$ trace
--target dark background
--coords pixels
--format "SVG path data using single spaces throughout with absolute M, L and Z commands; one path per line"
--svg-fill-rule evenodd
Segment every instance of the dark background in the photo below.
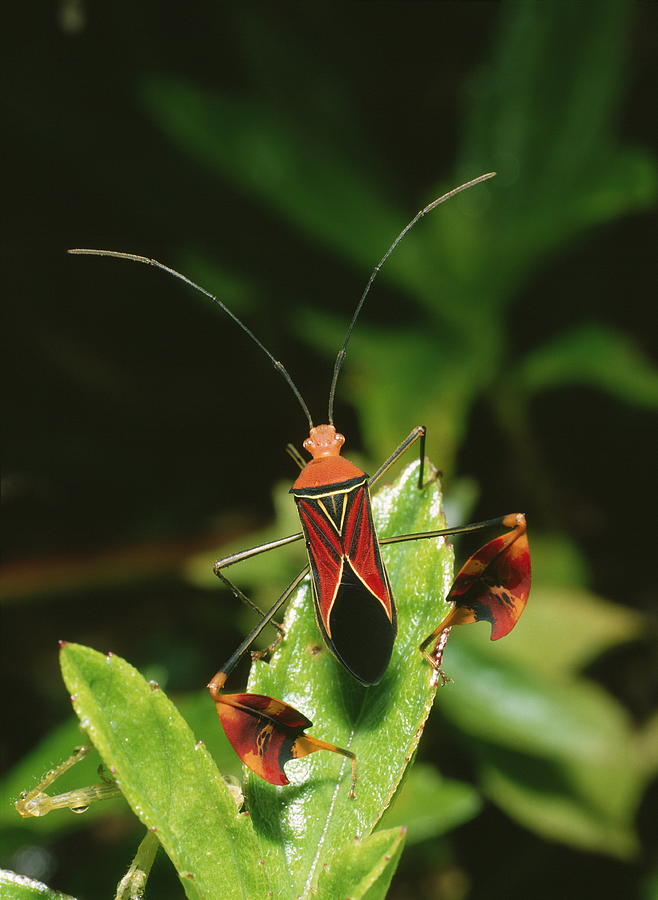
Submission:
M 396 233 L 353 236 L 368 245 L 369 267 L 330 246 L 223 167 L 208 164 L 222 128 L 207 131 L 204 151 L 185 149 L 185 102 L 168 101 L 181 127 L 163 128 L 149 98 L 157 85 L 181 83 L 254 106 L 244 119 L 255 134 L 272 120 L 304 135 L 307 143 L 373 174 L 387 200 L 403 211 L 398 228 L 438 191 L 485 170 L 464 167 L 461 138 L 471 76 L 487 67 L 508 6 L 490 2 L 310 4 L 113 3 L 98 8 L 70 3 L 34 11 L 24 37 L 4 53 L 11 86 L 4 91 L 6 144 L 15 156 L 6 164 L 4 476 L 4 762 L 11 767 L 70 712 L 57 670 L 56 641 L 61 637 L 117 652 L 139 667 L 166 669 L 168 690 L 185 691 L 199 687 L 237 643 L 247 619 L 231 600 L 188 574 L 190 562 L 207 553 L 207 568 L 227 544 L 241 537 L 246 547 L 272 516 L 272 484 L 293 477 L 283 446 L 305 438 L 304 420 L 286 388 L 240 333 L 201 299 L 158 272 L 126 263 L 66 256 L 66 247 L 103 247 L 137 252 L 168 262 L 222 295 L 289 368 L 315 415 L 322 418 L 332 361 L 323 339 L 304 340 L 307 310 L 334 315 L 341 331 L 372 267 Z M 537 533 L 561 534 L 579 551 L 591 591 L 654 618 L 644 629 L 656 636 L 651 573 L 655 511 L 649 489 L 656 456 L 646 397 L 577 378 L 528 398 L 522 409 L 528 453 L 509 451 L 515 431 L 496 403 L 496 383 L 525 353 L 579 320 L 603 323 L 645 358 L 652 352 L 655 289 L 648 189 L 595 226 L 575 229 L 519 274 L 504 321 L 505 345 L 493 377 L 463 405 L 457 436 L 445 449 L 435 428 L 428 451 L 450 481 L 468 475 L 479 485 L 473 519 L 524 507 Z M 390 895 L 396 898 L 650 896 L 656 782 L 639 807 L 638 822 L 645 849 L 625 862 L 557 842 L 524 828 L 494 805 L 439 843 L 417 843 L 404 857 Z M 650 150 L 653 136 L 656 6 L 615 4 L 626 10 L 615 109 L 610 125 L 615 144 Z M 50 845 L 49 883 L 84 897 L 105 896 L 129 855 L 132 837 L 117 829 L 117 840 L 82 832 Z M 639 726 L 649 720 L 656 698 L 654 644 L 639 640 L 607 649 L 587 672 L 622 703 Z M 373 467 L 392 450 L 386 426 L 370 434 L 348 374 L 338 391 L 337 424 Z M 424 312 L 383 279 L 364 310 L 364 329 L 424 331 Z M 444 724 L 427 734 L 422 753 L 454 777 L 475 777 Z M 299 172 L 309 205 L 321 217 L 324 192 Z M 378 212 L 362 206 L 356 219 L 345 209 L 344 239 Z M 82 876 L 80 847 L 111 861 Z M 410 395 L 408 417 L 391 425 L 402 438 L 421 415 Z M 174 876 L 163 870 L 160 896 L 177 896 Z M 540 122 L 551 103 L 539 97 L 532 112 Z M 554 55 L 556 91 L 562 60 Z M 565 182 L 564 203 L 578 187 Z M 362 366 L 358 377 L 378 383 Z

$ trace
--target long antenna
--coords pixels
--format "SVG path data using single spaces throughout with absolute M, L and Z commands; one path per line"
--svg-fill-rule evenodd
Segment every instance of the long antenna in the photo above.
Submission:
M 294 382 L 281 362 L 277 360 L 253 333 L 219 298 L 177 271 L 154 259 L 128 253 L 108 250 L 86 249 L 68 249 L 68 253 L 76 255 L 92 255 L 113 257 L 146 264 L 160 269 L 170 274 L 184 282 L 206 296 L 218 306 L 252 339 L 271 361 L 275 369 L 281 374 L 292 390 L 302 408 L 311 428 L 313 427 L 313 422 L 307 406 Z
M 329 395 L 328 414 L 328 422 L 333 425 L 333 413 L 335 392 L 338 376 L 347 351 L 347 347 L 357 319 L 375 278 L 385 262 L 409 231 L 428 213 L 444 202 L 463 191 L 495 176 L 496 172 L 490 172 L 482 175 L 451 190 L 433 201 L 417 213 L 398 235 L 381 259 L 374 268 L 357 305 L 349 326 L 343 343 L 336 357 Z

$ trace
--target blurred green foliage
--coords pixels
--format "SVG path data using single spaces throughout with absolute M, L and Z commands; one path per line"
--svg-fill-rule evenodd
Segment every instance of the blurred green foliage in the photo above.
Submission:
M 580 325 L 524 359 L 508 361 L 505 331 L 511 308 L 528 273 L 580 231 L 653 203 L 658 183 L 653 161 L 641 149 L 617 146 L 615 136 L 628 4 L 606 0 L 590 18 L 586 6 L 527 4 L 509 5 L 501 15 L 500 30 L 491 60 L 474 74 L 466 92 L 464 133 L 454 176 L 434 189 L 435 194 L 486 171 L 499 171 L 498 178 L 452 201 L 407 237 L 380 276 L 425 313 L 422 327 L 374 329 L 365 316 L 353 340 L 352 355 L 356 361 L 348 388 L 372 453 L 399 441 L 401 421 L 426 422 L 442 465 L 450 468 L 476 397 L 494 385 L 504 407 L 509 392 L 523 396 L 562 383 L 586 382 L 642 405 L 658 406 L 658 376 L 629 341 L 601 327 Z M 340 148 L 316 145 L 299 122 L 272 115 L 237 96 L 212 94 L 187 83 L 158 80 L 145 84 L 146 106 L 171 139 L 206 166 L 211 174 L 238 184 L 316 240 L 367 272 L 410 214 L 392 204 L 374 169 L 341 154 Z M 345 320 L 307 309 L 300 334 L 330 354 L 340 344 Z M 545 64 L 559 55 L 558 69 Z
M 408 823 L 411 865 L 431 873 L 422 848 L 451 859 L 439 836 L 484 808 L 482 830 L 493 803 L 514 823 L 548 841 L 624 860 L 646 874 L 645 897 L 653 896 L 656 864 L 638 834 L 638 816 L 657 771 L 658 718 L 633 715 L 616 689 L 615 655 L 656 637 L 655 619 L 599 596 L 591 562 L 560 524 L 560 497 L 545 458 L 557 441 L 570 445 L 580 424 L 575 415 L 550 436 L 536 422 L 542 404 L 585 388 L 619 403 L 617 429 L 623 431 L 628 416 L 658 407 L 658 375 L 631 334 L 622 332 L 589 294 L 588 272 L 545 304 L 542 333 L 528 346 L 518 343 L 516 323 L 534 314 L 527 285 L 541 281 L 551 262 L 593 230 L 646 210 L 655 202 L 658 180 L 649 152 L 619 138 L 627 75 L 632 4 L 618 0 L 591 3 L 503 3 L 497 8 L 494 38 L 463 88 L 461 133 L 453 173 L 415 199 L 395 191 L 360 126 L 349 83 L 337 77 L 322 95 L 322 78 L 308 70 L 308 93 L 286 97 L 290 74 L 285 49 L 263 17 L 237 12 L 241 66 L 251 74 L 252 93 L 223 89 L 154 66 L 137 85 L 140 109 L 187 166 L 200 165 L 204 178 L 301 235 L 303 253 L 326 253 L 362 279 L 417 206 L 466 179 L 493 169 L 499 176 L 443 207 L 412 232 L 383 270 L 376 285 L 396 303 L 383 322 L 371 295 L 354 337 L 339 390 L 339 403 L 356 409 L 369 459 L 376 465 L 411 426 L 423 421 L 429 428 L 431 454 L 449 476 L 460 471 L 468 432 L 486 419 L 484 453 L 513 474 L 516 493 L 546 527 L 544 534 L 529 520 L 536 583 L 526 615 L 510 639 L 490 646 L 482 633 L 453 635 L 445 664 L 454 679 L 438 700 L 440 740 L 455 743 L 459 781 L 439 774 L 429 745 L 426 760 L 412 771 L 384 824 L 389 829 Z M 178 265 L 248 317 L 268 306 L 257 274 L 246 264 L 219 262 L 185 236 L 185 223 L 176 222 Z M 288 326 L 329 360 L 344 334 L 346 312 L 318 311 L 313 281 Z M 54 733 L 7 776 L 3 792 L 9 798 L 78 742 L 71 724 Z M 6 805 L 0 812 L 5 832 L 4 859 L 40 834 L 52 839 L 101 816 L 49 818 L 36 824 L 13 821 Z M 238 580 L 263 603 L 294 573 L 295 559 L 270 554 L 245 566 Z M 190 547 L 174 557 L 177 577 L 206 593 L 212 585 L 208 556 Z M 276 519 L 270 526 L 235 543 L 236 548 L 296 530 L 286 487 L 275 494 Z M 196 735 L 218 731 L 197 695 L 180 704 Z M 510 851 L 491 829 L 475 833 L 502 860 Z M 487 896 L 515 897 L 504 881 L 486 873 Z M 411 878 L 403 862 L 390 896 L 402 898 Z M 616 529 L 625 528 L 632 497 L 627 508 L 609 513 Z M 463 896 L 446 886 L 422 894 L 452 900 Z M 104 385 L 103 366 L 87 366 L 92 384 Z M 311 113 L 317 95 L 324 120 L 321 128 Z M 396 856 L 400 843 L 389 830 L 390 854 Z M 523 897 L 540 887 L 532 880 L 520 888 Z M 255 229 L 254 258 L 265 250 Z M 129 284 L 135 273 L 120 270 L 121 285 Z M 293 58 L 309 61 L 306 46 Z M 615 564 L 623 583 L 626 562 Z M 649 682 L 650 665 L 638 677 Z M 599 490 L 613 497 L 607 482 Z

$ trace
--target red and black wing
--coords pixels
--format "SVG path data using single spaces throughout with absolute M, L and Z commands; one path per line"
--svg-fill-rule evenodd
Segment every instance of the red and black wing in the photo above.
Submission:
M 329 647 L 343 665 L 364 685 L 375 684 L 380 680 L 389 662 L 396 633 L 396 613 L 390 586 L 375 533 L 366 479 L 360 479 L 320 489 L 294 492 L 307 545 L 318 624 Z

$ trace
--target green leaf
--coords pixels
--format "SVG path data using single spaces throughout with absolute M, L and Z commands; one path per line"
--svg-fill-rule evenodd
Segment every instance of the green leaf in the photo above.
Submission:
M 482 67 L 471 81 L 460 171 L 470 171 L 484 165 L 500 173 L 491 186 L 496 195 L 498 227 L 492 231 L 487 264 L 498 267 L 495 278 L 512 287 L 522 270 L 585 227 L 603 222 L 630 210 L 649 206 L 657 191 L 656 170 L 649 156 L 636 149 L 619 146 L 616 135 L 631 6 L 622 0 L 603 0 L 597 3 L 507 3 L 502 6 L 499 33 L 490 65 Z M 559 58 L 559 67 L 550 63 Z
M 451 641 L 445 659 L 445 669 L 455 681 L 440 693 L 440 710 L 462 730 L 479 757 L 484 790 L 511 815 L 538 832 L 552 838 L 622 856 L 631 854 L 637 845 L 632 823 L 647 776 L 640 762 L 640 747 L 623 708 L 601 689 L 585 681 L 543 677 L 539 673 L 500 657 L 495 660 L 477 644 L 484 639 L 462 636 Z M 544 653 L 552 652 L 547 643 Z
M 518 367 L 516 379 L 528 392 L 535 392 L 571 384 L 582 384 L 596 387 L 635 405 L 651 408 L 658 408 L 658 372 L 640 352 L 631 340 L 608 328 L 597 324 L 588 324 L 558 335 L 553 340 L 529 354 Z
M 42 883 L 7 870 L 0 870 L 0 894 L 4 900 L 35 900 L 39 898 L 43 900 L 74 900 L 70 896 L 54 890 Z
M 315 140 L 279 109 L 276 114 L 268 107 L 248 99 L 204 90 L 189 82 L 159 79 L 145 82 L 142 89 L 143 102 L 150 114 L 176 145 L 200 161 L 212 172 L 239 184 L 245 192 L 259 197 L 308 234 L 341 252 L 346 258 L 373 265 L 402 226 L 404 216 L 384 200 L 378 186 L 372 183 L 372 174 L 359 169 L 353 160 L 343 158 L 338 148 Z
M 317 892 L 318 900 L 336 900 L 347 896 L 351 900 L 378 900 L 385 897 L 403 848 L 406 832 L 406 828 L 392 828 L 385 831 L 380 831 L 364 839 L 356 837 L 335 854 L 332 860 L 323 869 L 318 884 Z
M 623 709 L 601 689 L 583 680 L 553 681 L 501 657 L 493 659 L 488 651 L 483 649 L 484 634 L 475 639 L 462 633 L 457 641 L 453 636 L 445 655 L 445 669 L 454 681 L 440 693 L 440 709 L 469 734 L 520 751 L 558 759 L 579 758 L 593 766 L 615 765 L 627 769 L 629 723 Z
M 416 843 L 442 834 L 475 817 L 481 809 L 480 795 L 471 785 L 452 779 L 443 778 L 434 766 L 417 762 L 408 772 L 390 808 L 385 812 L 380 824 L 382 827 L 403 826 L 408 830 L 407 843 Z
M 575 589 L 586 588 L 591 581 L 591 575 L 587 562 L 581 550 L 567 534 L 557 532 L 537 533 L 533 529 L 531 550 L 533 570 L 533 584 L 565 589 Z
M 86 828 L 99 817 L 106 815 L 132 817 L 132 813 L 124 798 L 92 804 L 84 815 L 74 814 L 67 809 L 39 818 L 20 818 L 13 805 L 22 791 L 32 789 L 41 775 L 69 756 L 75 746 L 83 744 L 87 738 L 82 734 L 78 720 L 70 716 L 67 721 L 58 726 L 0 780 L 0 848 L 6 858 L 29 840 L 67 833 Z M 204 741 L 210 754 L 225 775 L 239 776 L 241 772 L 240 762 L 217 722 L 205 689 L 181 697 L 177 702 L 178 708 L 196 736 Z M 90 754 L 56 781 L 51 792 L 59 793 L 98 782 L 98 755 Z
M 151 831 L 147 830 L 126 873 L 122 878 L 117 886 L 114 900 L 139 900 L 143 898 L 151 869 L 160 845 L 156 834 Z
M 324 867 L 343 846 L 347 837 L 367 837 L 391 800 L 416 747 L 436 690 L 433 672 L 417 650 L 421 640 L 437 626 L 445 610 L 444 598 L 452 578 L 452 550 L 436 540 L 402 543 L 383 550 L 398 608 L 398 636 L 389 668 L 379 685 L 365 689 L 357 684 L 322 645 L 308 588 L 304 586 L 293 599 L 285 621 L 288 636 L 269 665 L 258 661 L 253 667 L 248 690 L 273 696 L 292 704 L 315 723 L 310 734 L 356 752 L 360 776 L 355 800 L 348 798 L 349 766 L 337 755 L 323 751 L 290 763 L 286 769 L 295 786 L 276 788 L 250 775 L 246 794 L 254 825 L 263 841 L 285 849 L 289 880 L 296 895 L 309 893 L 317 884 Z M 441 527 L 442 515 L 438 481 L 417 491 L 418 462 L 406 468 L 393 486 L 383 488 L 372 500 L 380 537 Z
M 626 859 L 631 858 L 638 851 L 638 843 L 632 826 L 637 803 L 619 803 L 616 798 L 611 804 L 605 798 L 606 780 L 603 772 L 598 772 L 598 784 L 595 791 L 588 791 L 582 784 L 582 768 L 567 764 L 552 764 L 546 760 L 529 757 L 500 748 L 488 748 L 480 757 L 480 777 L 484 792 L 511 817 L 525 827 L 547 838 L 587 850 Z
M 62 651 L 62 669 L 84 727 L 114 773 L 126 798 L 147 827 L 156 827 L 158 837 L 180 874 L 193 873 L 194 880 L 182 879 L 190 897 L 202 894 L 208 884 L 223 886 L 226 897 L 248 896 L 259 889 L 266 870 L 268 883 L 282 886 L 278 895 L 288 897 L 291 889 L 298 892 L 317 883 L 326 862 L 344 847 L 346 834 L 360 835 L 360 841 L 348 850 L 366 874 L 360 882 L 363 896 L 389 881 L 393 870 L 390 859 L 374 871 L 372 844 L 365 841 L 395 793 L 416 746 L 435 691 L 434 675 L 417 650 L 420 642 L 438 623 L 445 612 L 444 598 L 451 580 L 452 551 L 439 540 L 400 544 L 384 550 L 399 608 L 399 635 L 391 665 L 381 685 L 365 690 L 346 675 L 325 649 L 316 652 L 320 639 L 307 589 L 300 590 L 287 616 L 287 639 L 270 664 L 258 663 L 249 688 L 289 701 L 317 720 L 312 734 L 354 749 L 359 759 L 359 783 L 357 800 L 350 800 L 339 757 L 325 752 L 289 764 L 296 786 L 280 790 L 252 777 L 248 792 L 250 817 L 236 815 L 235 806 L 204 748 L 196 746 L 191 732 L 161 691 L 153 688 L 126 662 L 70 643 Z M 407 467 L 395 485 L 383 489 L 373 500 L 381 536 L 426 530 L 443 525 L 438 481 L 417 491 L 418 462 Z M 196 714 L 205 720 L 201 699 Z
M 159 688 L 146 682 L 135 669 L 119 657 L 102 654 L 77 644 L 64 644 L 61 655 L 62 673 L 82 725 L 105 761 L 135 813 L 149 829 L 157 829 L 158 839 L 171 859 L 190 898 L 202 898 L 222 895 L 227 898 L 250 898 L 265 894 L 264 875 L 258 863 L 260 854 L 250 818 L 237 812 L 235 803 L 203 744 L 197 744 L 192 733 L 173 705 Z
M 466 645 L 476 645 L 478 655 L 488 660 L 491 665 L 515 663 L 540 676 L 562 681 L 570 674 L 578 672 L 611 647 L 639 638 L 646 627 L 644 617 L 629 608 L 614 604 L 583 589 L 563 587 L 545 587 L 540 584 L 532 589 L 531 601 L 513 635 L 507 641 L 491 643 L 481 628 L 460 636 Z
M 658 712 L 657 710 L 642 727 L 638 736 L 640 764 L 650 777 L 658 773 Z

